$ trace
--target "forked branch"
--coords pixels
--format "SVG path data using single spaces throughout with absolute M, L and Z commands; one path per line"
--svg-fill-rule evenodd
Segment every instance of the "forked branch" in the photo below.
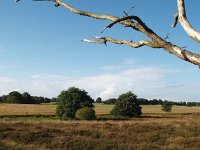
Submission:
M 103 31 L 108 28 L 110 28 L 114 26 L 114 25 L 118 23 L 126 27 L 129 27 L 142 33 L 146 35 L 152 41 L 142 40 L 138 42 L 134 42 L 125 40 L 118 40 L 108 37 L 94 37 L 94 40 L 90 40 L 86 39 L 82 41 L 87 42 L 98 44 L 106 44 L 107 42 L 111 42 L 117 44 L 124 44 L 129 46 L 133 48 L 138 48 L 145 45 L 154 48 L 162 48 L 166 51 L 174 55 L 179 58 L 189 62 L 196 65 L 200 66 L 200 55 L 186 50 L 178 46 L 167 41 L 167 38 L 164 39 L 159 36 L 151 29 L 137 16 L 128 16 L 120 18 L 113 16 L 114 15 L 96 14 L 91 12 L 83 11 L 74 8 L 69 5 L 61 0 L 33 0 L 36 1 L 48 1 L 55 2 L 57 5 L 62 6 L 74 13 L 84 16 L 91 17 L 91 18 L 109 20 L 111 21 L 111 23 L 105 27 Z M 179 12 L 178 17 L 179 21 L 183 23 L 183 25 L 186 25 L 188 31 L 188 22 L 185 20 L 186 18 L 184 6 L 184 0 L 178 0 Z M 198 34 L 191 29 L 189 25 L 189 34 L 192 31 L 192 36 L 190 36 L 196 40 L 200 39 Z M 133 19 L 134 21 L 130 20 Z

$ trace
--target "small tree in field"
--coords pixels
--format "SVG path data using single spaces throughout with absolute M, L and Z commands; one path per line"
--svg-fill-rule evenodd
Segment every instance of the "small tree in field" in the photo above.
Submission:
M 88 95 L 88 94 L 85 90 L 81 90 L 78 88 L 74 87 L 70 87 L 67 91 L 62 91 L 60 95 L 58 97 L 58 103 L 56 112 L 60 119 L 64 119 L 71 118 L 71 119 L 75 118 L 75 114 L 77 110 L 82 108 L 87 107 L 91 108 L 94 107 L 92 103 L 95 101 Z
M 102 100 L 99 96 L 96 100 L 96 103 L 101 103 L 102 101 Z
M 164 101 L 162 104 L 162 110 L 166 112 L 171 112 L 172 107 L 172 103 L 168 101 Z
M 141 108 L 137 101 L 137 96 L 133 94 L 133 93 L 129 91 L 129 92 L 126 93 L 119 96 L 119 98 L 118 98 L 114 107 L 111 112 L 112 115 L 122 117 L 137 117 L 141 115 L 142 113 Z

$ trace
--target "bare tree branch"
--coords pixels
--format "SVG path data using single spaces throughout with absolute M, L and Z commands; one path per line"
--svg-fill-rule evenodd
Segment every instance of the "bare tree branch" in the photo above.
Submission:
M 142 40 L 138 42 L 134 42 L 125 40 L 118 40 L 108 37 L 100 37 L 96 36 L 92 38 L 94 38 L 94 40 L 91 40 L 85 39 L 81 41 L 86 42 L 97 44 L 107 44 L 105 43 L 110 42 L 121 45 L 124 44 L 129 46 L 133 48 L 138 48 L 144 46 L 148 46 L 154 48 L 162 48 L 160 47 L 155 43 L 145 40 Z
M 200 32 L 197 31 L 192 27 L 187 19 L 186 15 L 185 4 L 184 0 L 177 0 L 178 10 L 178 17 L 179 21 L 181 24 L 181 25 L 190 37 L 196 41 L 200 43 Z
M 135 5 L 131 7 L 128 11 L 128 12 L 125 13 L 128 15 L 130 13 L 132 9 L 134 9 L 137 5 L 136 3 Z
M 141 20 L 136 16 L 124 16 L 126 17 L 119 18 L 114 21 L 106 26 L 101 32 L 102 34 L 104 32 L 106 28 L 110 28 L 116 24 L 120 22 L 125 20 L 129 20 L 129 22 L 132 18 L 133 19 L 141 23 Z M 132 23 L 133 23 L 133 22 L 132 21 Z
M 94 40 L 89 40 L 87 39 L 82 41 L 87 42 L 99 44 L 106 44 L 106 42 L 111 42 L 117 44 L 125 44 L 131 47 L 136 48 L 143 46 L 148 46 L 154 48 L 161 48 L 170 53 L 181 59 L 182 59 L 196 65 L 200 66 L 200 55 L 184 49 L 178 46 L 167 41 L 166 40 L 167 38 L 164 39 L 159 36 L 151 29 L 137 16 L 128 16 L 120 18 L 110 15 L 100 14 L 96 14 L 91 12 L 83 11 L 76 9 L 65 3 L 61 0 L 45 0 L 48 1 L 52 1 L 61 6 L 63 6 L 67 9 L 74 13 L 85 16 L 97 19 L 101 19 L 113 21 L 108 25 L 107 25 L 105 29 L 113 27 L 117 23 L 121 24 L 126 27 L 131 27 L 131 28 L 140 32 L 144 34 L 149 38 L 152 40 L 150 41 L 142 40 L 138 42 L 135 42 L 123 40 L 117 40 L 112 38 L 106 37 L 95 37 Z M 178 0 L 179 8 L 179 13 L 178 17 L 180 22 L 184 22 L 185 25 L 185 18 L 186 18 L 184 6 L 184 0 Z M 195 33 L 195 36 L 191 36 L 195 39 L 198 39 L 198 35 L 197 37 Z M 42 0 L 33 0 L 36 1 L 44 1 Z M 131 21 L 133 18 L 136 22 Z M 187 28 L 185 29 L 188 29 L 188 25 L 187 23 Z

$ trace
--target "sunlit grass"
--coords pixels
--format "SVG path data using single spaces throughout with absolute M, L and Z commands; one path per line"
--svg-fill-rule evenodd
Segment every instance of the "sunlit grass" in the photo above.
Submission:
M 55 114 L 56 107 L 55 105 L 37 104 L 39 105 L 33 104 L 0 104 L 0 115 L 51 115 Z
M 143 106 L 143 116 L 139 118 L 132 118 L 128 120 L 119 119 L 119 120 L 107 117 L 110 111 L 114 105 L 95 104 L 95 110 L 98 117 L 104 117 L 93 121 L 82 121 L 76 120 L 60 121 L 55 116 L 56 105 L 45 104 L 39 105 L 8 104 L 7 104 L 0 104 L 0 149 L 69 149 L 93 149 L 97 150 L 118 149 L 125 149 L 130 150 L 135 149 L 139 150 L 160 149 L 167 150 L 165 149 L 174 150 L 195 150 L 199 149 L 200 135 L 200 107 L 193 107 L 173 106 L 172 112 L 168 113 L 163 112 L 160 105 Z M 15 115 L 22 115 L 22 117 L 15 117 Z M 14 117 L 8 117 L 3 115 L 10 115 Z
M 37 105 L 33 104 L 0 104 L 0 115 L 55 115 L 56 109 L 56 105 L 46 104 L 39 104 Z M 200 107 L 195 107 L 177 106 L 173 106 L 172 108 L 172 112 L 169 113 L 200 113 Z M 161 105 L 144 105 L 143 104 L 142 109 L 143 114 L 154 114 L 166 113 L 161 110 Z M 95 105 L 95 111 L 97 115 L 101 115 L 110 114 L 110 112 L 114 106 L 115 105 L 111 105 L 97 104 L 95 102 L 94 107 Z

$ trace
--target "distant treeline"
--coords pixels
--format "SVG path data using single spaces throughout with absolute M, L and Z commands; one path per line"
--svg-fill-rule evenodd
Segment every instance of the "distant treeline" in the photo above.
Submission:
M 23 104 L 34 104 L 47 103 L 56 102 L 57 99 L 55 98 L 50 98 L 39 96 L 32 96 L 27 92 L 22 93 L 22 94 L 16 91 L 12 91 L 14 92 L 11 92 L 7 95 L 0 96 L 0 103 L 6 103 Z M 137 98 L 139 105 L 162 105 L 165 100 L 157 99 L 150 100 L 142 98 Z M 200 102 L 189 102 L 179 101 L 181 102 L 168 101 L 173 105 L 184 106 L 188 106 L 192 107 L 193 106 L 198 107 L 200 106 Z M 112 104 L 116 104 L 114 103 L 118 100 L 115 98 L 111 98 L 104 101 L 103 102 L 99 96 L 96 101 L 97 103 Z
M 157 100 L 157 99 L 150 100 L 142 98 L 137 98 L 139 105 L 162 105 L 163 102 L 167 100 L 160 100 L 162 99 Z M 200 102 L 186 102 L 182 101 L 178 102 L 170 101 L 172 105 L 185 106 L 191 106 L 191 107 L 193 106 L 198 107 L 200 106 Z M 111 98 L 102 102 L 105 104 L 116 104 L 114 103 L 118 100 L 115 98 Z
M 36 104 L 45 103 L 56 102 L 56 98 L 52 98 L 52 99 L 40 96 L 32 96 L 27 92 L 25 92 L 22 94 L 16 91 L 12 91 L 14 92 L 11 92 L 7 95 L 0 96 L 0 103 L 7 103 L 22 104 Z

